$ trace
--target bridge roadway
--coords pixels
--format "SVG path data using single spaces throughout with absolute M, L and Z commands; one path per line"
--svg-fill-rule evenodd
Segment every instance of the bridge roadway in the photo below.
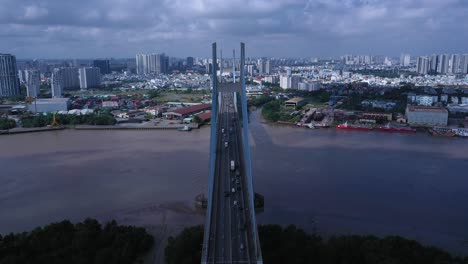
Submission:
M 257 263 L 256 259 L 253 230 L 249 215 L 249 210 L 255 210 L 250 205 L 248 195 L 244 164 L 242 148 L 241 131 L 239 116 L 234 103 L 234 95 L 231 91 L 224 93 L 220 93 L 220 101 L 217 132 L 218 134 L 216 146 L 216 157 L 214 181 L 212 202 L 211 223 L 207 248 L 208 253 L 207 263 Z M 231 169 L 231 161 L 235 162 L 235 170 Z

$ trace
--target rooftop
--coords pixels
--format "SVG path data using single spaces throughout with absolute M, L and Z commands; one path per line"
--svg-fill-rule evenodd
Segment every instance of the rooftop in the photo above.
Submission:
M 174 110 L 173 112 L 181 115 L 184 115 L 204 110 L 211 108 L 211 105 L 209 104 L 201 104 L 199 105 L 195 105 L 178 109 Z
M 443 113 L 447 113 L 447 109 L 442 107 L 426 106 L 408 106 L 408 111 L 413 112 L 434 112 Z
M 296 97 L 291 99 L 290 99 L 285 102 L 286 103 L 296 103 L 300 102 L 304 100 L 304 98 L 300 97 Z
M 71 100 L 68 98 L 39 98 L 41 99 L 36 99 L 35 102 L 41 104 L 46 104 L 61 103 L 65 103 Z

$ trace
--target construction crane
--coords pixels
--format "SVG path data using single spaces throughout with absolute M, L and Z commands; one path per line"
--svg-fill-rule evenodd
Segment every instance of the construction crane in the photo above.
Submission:
M 54 112 L 52 122 L 50 126 L 53 127 L 58 127 L 60 126 L 57 120 L 56 119 L 56 115 Z

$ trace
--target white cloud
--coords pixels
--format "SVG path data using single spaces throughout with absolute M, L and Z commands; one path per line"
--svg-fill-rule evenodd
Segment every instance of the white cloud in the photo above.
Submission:
M 40 7 L 34 5 L 30 5 L 25 7 L 24 6 L 24 10 L 23 19 L 30 20 L 31 20 L 43 17 L 47 15 L 48 14 L 48 10 L 46 8 Z
M 444 47 L 443 36 L 460 39 L 456 43 L 466 43 L 468 39 L 463 33 L 468 27 L 468 22 L 465 18 L 468 6 L 463 0 L 266 0 L 130 0 L 80 0 L 78 5 L 75 1 L 53 0 L 42 0 L 39 6 L 36 0 L 2 0 L 0 7 L 0 36 L 7 36 L 9 41 L 0 41 L 0 51 L 16 50 L 15 44 L 27 38 L 30 44 L 23 54 L 34 54 L 36 47 L 44 51 L 49 50 L 49 55 L 53 56 L 58 51 L 47 46 L 46 41 L 53 42 L 55 46 L 63 45 L 60 51 L 68 51 L 72 54 L 91 56 L 129 56 L 136 50 L 158 49 L 165 48 L 168 53 L 187 55 L 199 52 L 195 47 L 200 47 L 217 39 L 225 41 L 243 41 L 252 43 L 252 48 L 259 47 L 257 52 L 266 52 L 261 44 L 267 45 L 270 52 L 275 50 L 279 53 L 270 55 L 319 53 L 339 55 L 340 45 L 351 52 L 355 50 L 379 50 L 396 54 L 400 53 L 398 43 L 436 50 Z M 87 46 L 89 42 L 107 44 L 113 49 L 100 49 L 93 46 Z M 427 39 L 437 35 L 437 39 Z M 19 26 L 22 30 L 14 31 Z M 410 51 L 410 46 L 403 49 Z M 294 46 L 296 41 L 296 48 L 286 48 Z M 391 35 L 393 41 L 388 41 Z M 43 34 L 39 37 L 36 32 Z

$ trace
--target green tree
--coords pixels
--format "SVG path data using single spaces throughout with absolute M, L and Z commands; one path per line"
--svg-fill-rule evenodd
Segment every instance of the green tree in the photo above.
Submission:
M 15 120 L 6 118 L 0 118 L 0 130 L 4 130 L 11 129 L 16 127 L 16 123 Z

